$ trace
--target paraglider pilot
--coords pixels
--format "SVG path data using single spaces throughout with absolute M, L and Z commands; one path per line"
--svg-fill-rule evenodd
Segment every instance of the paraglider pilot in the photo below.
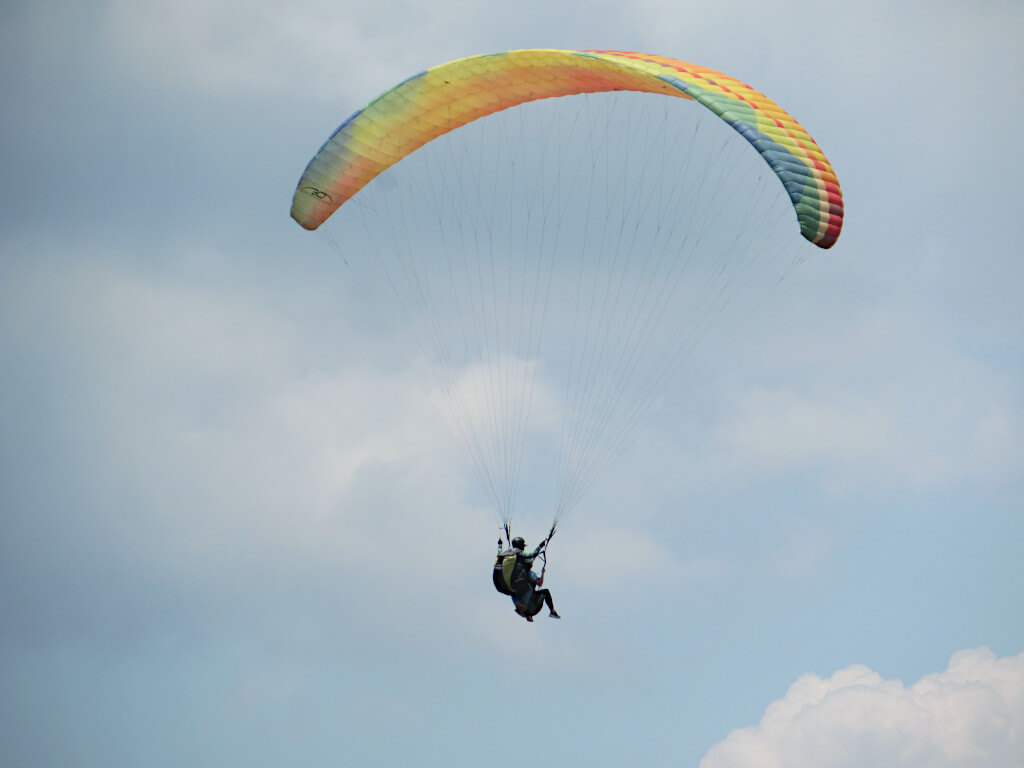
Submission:
M 498 591 L 511 596 L 516 612 L 530 622 L 546 603 L 549 610 L 549 616 L 557 619 L 561 618 L 554 607 L 550 591 L 542 588 L 544 576 L 543 572 L 538 576 L 532 569 L 535 559 L 544 553 L 548 540 L 546 539 L 531 552 L 526 552 L 525 539 L 517 536 L 511 540 L 511 549 L 502 549 L 502 538 L 498 538 L 498 551 L 494 566 L 493 581 Z

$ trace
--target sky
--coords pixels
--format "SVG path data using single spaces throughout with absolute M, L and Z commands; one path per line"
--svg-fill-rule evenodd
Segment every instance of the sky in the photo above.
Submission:
M 1013 2 L 633 2 L 409 3 L 407 2 L 5 2 L 0 19 L 0 588 L 0 763 L 23 766 L 514 765 L 526 760 L 587 767 L 1024 766 L 1024 354 L 1021 153 L 1013 127 L 1023 120 L 1024 6 Z M 384 89 L 432 65 L 471 54 L 531 47 L 642 50 L 700 63 L 747 81 L 792 112 L 826 150 L 843 186 L 847 218 L 838 245 L 809 259 L 770 295 L 763 315 L 714 362 L 700 391 L 680 388 L 647 422 L 554 541 L 548 580 L 563 619 L 522 622 L 488 582 L 496 528 L 467 463 L 358 302 L 336 252 L 288 218 L 291 193 L 310 156 L 343 119 Z

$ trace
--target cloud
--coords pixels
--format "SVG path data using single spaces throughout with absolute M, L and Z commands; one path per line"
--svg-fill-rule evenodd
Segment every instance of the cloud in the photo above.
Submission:
M 720 574 L 723 565 L 711 557 L 697 557 L 681 562 L 669 547 L 638 530 L 607 524 L 595 529 L 583 529 L 574 533 L 572 538 L 558 545 L 564 548 L 566 558 L 583 564 L 594 559 L 592 553 L 614 553 L 611 557 L 605 559 L 602 567 L 581 568 L 578 572 L 569 574 L 569 578 L 577 577 L 589 588 L 606 594 L 618 596 L 628 594 L 639 586 L 652 583 L 667 584 L 692 584 L 711 580 Z
M 294 7 L 264 2 L 241 4 L 230 0 L 210 3 L 190 0 L 180 3 L 145 3 L 117 0 L 108 7 L 104 26 L 107 39 L 121 57 L 137 74 L 150 77 L 172 87 L 211 93 L 233 92 L 278 93 L 287 88 L 308 86 L 312 92 L 330 83 L 329 73 L 343 82 L 356 82 L 371 60 L 387 72 L 405 57 L 406 53 L 382 63 L 374 53 L 382 38 L 398 35 L 415 21 L 416 14 L 392 14 L 375 4 L 360 4 L 315 2 Z M 395 18 L 396 26 L 390 29 L 385 20 Z
M 512 606 L 493 592 L 488 577 L 495 527 L 464 457 L 402 364 L 379 349 L 389 342 L 354 329 L 345 313 L 358 312 L 317 280 L 281 288 L 254 263 L 236 262 L 212 250 L 169 247 L 144 265 L 125 254 L 82 244 L 64 249 L 32 241 L 18 245 L 35 258 L 14 263 L 1 293 L 0 345 L 9 364 L 0 380 L 0 411 L 5 417 L 0 451 L 15 458 L 21 497 L 0 485 L 8 506 L 0 562 L 17 576 L 0 636 L 28 646 L 95 641 L 104 651 L 140 647 L 165 634 L 200 643 L 225 632 L 318 654 L 337 654 L 331 639 L 344 635 L 346 644 L 443 645 L 452 632 L 477 639 L 483 649 L 503 648 L 511 664 L 527 667 L 571 659 L 570 639 L 552 643 L 507 625 Z M 623 564 L 633 581 L 670 560 L 668 552 L 623 530 Z M 559 406 L 539 379 L 537 429 L 543 430 Z M 252 695 L 271 696 L 290 680 L 258 679 Z M 396 625 L 418 627 L 418 640 L 394 630 Z M 349 629 L 357 614 L 360 631 Z
M 872 765 L 887 768 L 1010 768 L 1024 765 L 1024 653 L 999 659 L 987 647 L 956 652 L 944 672 L 926 676 L 908 688 L 898 680 L 886 680 L 865 666 L 853 665 L 824 679 L 808 674 L 797 680 L 784 697 L 770 705 L 758 726 L 733 731 L 704 756 L 700 768 L 859 768 Z
M 759 476 L 815 471 L 825 486 L 847 489 L 869 487 L 884 489 L 900 485 L 926 491 L 947 489 L 961 483 L 1012 483 L 1024 465 L 1024 401 L 1020 395 L 1020 372 L 975 347 L 983 334 L 948 319 L 942 306 L 910 296 L 899 297 L 884 313 L 869 309 L 826 320 L 828 330 L 785 333 L 771 348 L 772 357 L 760 360 L 757 375 L 778 381 L 734 390 L 713 438 L 715 460 L 727 471 L 741 470 Z
M 1018 400 L 1008 389 L 1010 381 L 985 384 L 948 381 L 938 382 L 934 393 L 913 390 L 914 380 L 894 381 L 895 391 L 840 388 L 830 392 L 799 392 L 791 388 L 753 389 L 740 396 L 735 409 L 718 431 L 717 442 L 731 454 L 732 466 L 769 474 L 820 469 L 828 485 L 890 487 L 903 484 L 923 490 L 937 490 L 964 482 L 1012 480 L 1024 464 L 1024 444 L 1020 437 L 1024 420 Z
M 364 3 L 312 0 L 297 6 L 264 1 L 245 3 L 229 0 L 139 3 L 134 0 L 115 0 L 108 8 L 105 21 L 105 38 L 123 60 L 140 74 L 176 88 L 207 93 L 246 92 L 262 94 L 301 93 L 314 98 L 333 99 L 346 92 L 361 94 L 358 107 L 377 93 L 416 72 L 451 59 L 517 46 L 501 38 L 518 37 L 512 30 L 520 29 L 531 39 L 540 20 L 578 30 L 581 20 L 569 5 L 530 2 L 507 8 L 469 0 L 429 5 L 398 0 Z M 608 12 L 629 17 L 628 9 L 606 2 Z M 572 47 L 573 42 L 552 40 L 546 44 Z
M 355 585 L 373 582 L 375 594 L 414 594 L 407 587 L 421 577 L 422 562 L 394 556 L 442 536 L 453 551 L 482 539 L 490 516 L 465 500 L 467 481 L 454 447 L 415 383 L 398 371 L 370 371 L 352 360 L 354 347 L 369 342 L 355 333 L 338 335 L 337 298 L 314 311 L 318 290 L 303 291 L 304 310 L 273 288 L 258 288 L 211 252 L 199 277 L 190 276 L 179 255 L 174 276 L 124 263 L 116 256 L 83 248 L 80 259 L 33 250 L 36 258 L 13 265 L 0 298 L 5 307 L 0 339 L 8 363 L 0 387 L 4 427 L 0 449 L 16 469 L 1 489 L 7 502 L 9 567 L 37 575 L 18 582 L 27 593 L 21 604 L 60 612 L 67 572 L 77 572 L 82 590 L 94 595 L 110 594 L 97 583 L 119 569 L 136 581 L 181 595 L 184 603 L 256 601 L 261 590 L 327 590 L 334 605 L 357 599 Z M 469 558 L 439 558 L 431 574 L 440 582 L 472 578 Z M 354 591 L 335 589 L 348 582 Z

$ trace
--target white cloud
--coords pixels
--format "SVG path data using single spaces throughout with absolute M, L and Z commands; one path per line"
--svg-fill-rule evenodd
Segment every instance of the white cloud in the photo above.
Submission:
M 734 731 L 709 751 L 700 763 L 701 768 L 882 768 L 1019 768 L 1024 765 L 1024 653 L 999 659 L 987 648 L 964 650 L 952 655 L 947 671 L 929 675 L 908 688 L 898 680 L 886 680 L 865 666 L 855 665 L 839 671 L 827 679 L 805 674 L 790 688 L 785 697 L 769 705 L 759 725 Z

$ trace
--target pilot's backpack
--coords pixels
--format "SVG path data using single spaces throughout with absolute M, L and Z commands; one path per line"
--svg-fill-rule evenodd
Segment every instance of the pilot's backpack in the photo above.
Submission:
M 530 568 L 522 554 L 513 550 L 506 550 L 497 555 L 493 569 L 493 582 L 496 589 L 502 594 L 518 596 L 527 592 L 531 586 L 530 573 Z

